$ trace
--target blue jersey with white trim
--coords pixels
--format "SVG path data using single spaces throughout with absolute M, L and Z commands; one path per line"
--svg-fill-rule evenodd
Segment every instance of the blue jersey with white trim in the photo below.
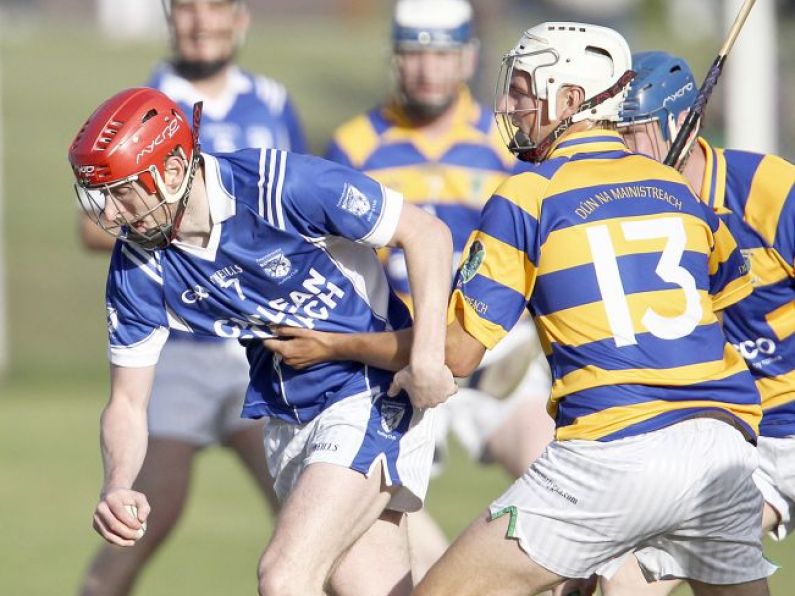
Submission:
M 160 90 L 176 102 L 187 115 L 191 114 L 194 103 L 200 101 L 204 102 L 200 136 L 203 150 L 212 153 L 232 152 L 244 148 L 275 148 L 303 153 L 307 151 L 307 143 L 296 112 L 286 90 L 280 83 L 260 75 L 254 75 L 236 67 L 229 70 L 226 88 L 220 97 L 205 97 L 187 80 L 176 74 L 171 64 L 161 64 L 154 72 L 147 86 Z
M 764 436 L 781 437 L 795 435 L 795 223 L 795 166 L 780 157 L 711 147 L 704 139 L 698 139 L 706 157 L 705 174 L 700 197 L 716 211 L 730 230 L 750 267 L 753 294 L 725 310 L 724 327 L 729 340 L 745 359 L 754 377 L 762 399 L 763 417 L 759 433 Z
M 272 416 L 292 422 L 305 422 L 341 398 L 390 382 L 392 373 L 351 362 L 327 362 L 302 371 L 294 370 L 264 348 L 260 339 L 270 337 L 269 324 L 287 325 L 333 332 L 377 332 L 410 326 L 408 310 L 391 291 L 374 249 L 392 240 L 402 208 L 402 196 L 360 173 L 316 157 L 273 150 L 247 150 L 214 156 L 204 153 L 204 173 L 212 225 L 207 247 L 200 248 L 177 241 L 163 250 L 145 251 L 132 244 L 118 242 L 113 255 L 106 292 L 111 362 L 120 366 L 147 366 L 155 364 L 170 329 L 198 335 L 237 339 L 246 344 L 250 367 L 250 381 L 243 412 L 244 417 Z
M 171 64 L 164 63 L 157 66 L 146 86 L 160 90 L 172 99 L 189 117 L 196 102 L 203 101 L 203 111 L 200 129 L 201 148 L 209 153 L 224 153 L 246 148 L 274 148 L 303 153 L 308 149 L 306 139 L 296 111 L 284 86 L 278 82 L 260 75 L 255 75 L 234 66 L 229 69 L 225 88 L 219 97 L 207 97 L 198 91 L 191 82 L 176 74 Z M 222 341 L 216 338 L 202 337 L 177 331 L 171 334 L 172 339 L 208 342 Z
M 556 419 L 557 439 L 611 440 L 655 430 L 694 416 L 716 415 L 738 427 L 749 439 L 755 436 L 761 414 L 760 400 L 749 371 L 736 351 L 727 343 L 715 313 L 746 296 L 752 291 L 746 266 L 732 236 L 716 215 L 694 197 L 685 180 L 675 171 L 647 157 L 630 153 L 616 133 L 598 129 L 564 136 L 552 150 L 550 158 L 530 170 L 509 178 L 487 203 L 458 274 L 450 306 L 450 317 L 458 319 L 466 331 L 489 349 L 502 339 L 527 307 L 535 321 L 554 379 L 548 411 Z
M 360 170 L 403 194 L 405 200 L 424 208 L 442 220 L 451 230 L 455 255 L 460 255 L 471 231 L 476 227 L 481 209 L 490 195 L 512 171 L 516 162 L 501 140 L 495 125 L 492 112 L 475 102 L 467 90 L 462 89 L 454 106 L 449 131 L 434 137 L 405 118 L 399 107 L 390 105 L 356 117 L 337 129 L 327 151 L 326 158 Z M 408 278 L 403 253 L 398 249 L 390 249 L 383 255 L 390 283 L 402 297 L 407 298 L 409 290 Z

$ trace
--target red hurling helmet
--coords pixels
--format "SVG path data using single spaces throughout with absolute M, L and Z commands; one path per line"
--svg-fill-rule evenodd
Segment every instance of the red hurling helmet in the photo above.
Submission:
M 99 106 L 78 132 L 69 149 L 68 157 L 77 181 L 75 186 L 81 207 L 100 227 L 112 235 L 150 249 L 164 247 L 172 240 L 188 197 L 200 155 L 197 140 L 200 105 L 194 110 L 194 132 L 177 104 L 159 91 L 149 88 L 134 88 L 120 92 Z M 142 199 L 133 219 L 118 215 L 126 211 L 119 208 L 114 189 L 130 184 Z M 172 156 L 182 157 L 186 164 L 186 173 L 178 189 L 170 191 L 164 181 L 166 159 Z M 111 221 L 104 213 L 108 201 L 116 201 L 116 215 Z M 176 204 L 176 208 L 168 208 L 168 204 Z M 148 227 L 141 230 L 143 220 Z

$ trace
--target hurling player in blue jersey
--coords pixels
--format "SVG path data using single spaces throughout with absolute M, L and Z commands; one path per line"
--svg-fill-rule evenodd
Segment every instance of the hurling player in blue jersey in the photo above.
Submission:
M 327 158 L 357 169 L 403 194 L 404 199 L 433 213 L 448 225 L 453 236 L 455 263 L 470 233 L 475 227 L 483 205 L 494 190 L 511 173 L 517 162 L 500 138 L 491 110 L 474 100 L 467 85 L 474 73 L 478 43 L 474 35 L 472 6 L 465 0 L 400 0 L 395 4 L 392 27 L 392 67 L 396 88 L 383 104 L 350 120 L 336 130 L 327 152 Z M 539 344 L 528 320 L 512 334 L 511 344 L 535 347 L 530 349 L 505 349 L 491 356 L 491 366 L 482 369 L 457 395 L 438 410 L 435 421 L 437 440 L 434 473 L 440 472 L 446 459 L 448 430 L 453 432 L 474 460 L 496 461 L 518 476 L 552 438 L 553 424 L 543 410 L 549 388 Z M 409 517 L 414 577 L 420 577 L 445 549 L 448 540 L 424 511 Z M 403 254 L 398 250 L 385 250 L 382 255 L 390 284 L 402 298 L 408 296 L 409 286 Z M 532 422 L 535 432 L 515 432 L 519 420 Z M 286 329 L 291 338 L 303 331 Z M 531 367 L 534 356 L 540 361 Z
M 757 442 L 761 465 L 753 477 L 764 498 L 763 528 L 777 539 L 782 539 L 793 530 L 795 509 L 795 322 L 792 314 L 795 307 L 795 167 L 782 158 L 743 151 L 716 148 L 695 132 L 678 166 L 700 199 L 715 211 L 734 236 L 749 266 L 754 289 L 751 295 L 724 310 L 723 323 L 728 340 L 746 360 L 761 395 L 763 415 Z M 632 84 L 621 114 L 619 129 L 629 148 L 663 161 L 676 135 L 697 95 L 697 85 L 689 65 L 682 58 L 660 51 L 633 54 L 633 67 L 639 74 Z M 636 564 L 630 560 L 602 589 L 609 595 L 666 594 L 674 588 L 674 582 L 646 583 Z
M 243 348 L 235 341 L 176 332 L 171 334 L 158 363 L 149 410 L 149 446 L 137 487 L 148 495 L 156 510 L 148 521 L 147 535 L 131 549 L 117 549 L 105 544 L 89 567 L 82 590 L 83 595 L 128 595 L 144 564 L 168 536 L 181 515 L 188 494 L 193 460 L 202 449 L 215 443 L 232 449 L 263 491 L 273 511 L 278 506 L 264 459 L 261 421 L 241 419 L 240 413 L 248 381 L 248 365 Z M 249 14 L 244 0 L 168 0 L 164 2 L 174 57 L 158 66 L 146 85 L 161 90 L 188 112 L 196 101 L 204 101 L 201 141 L 204 149 L 214 153 L 252 147 L 274 147 L 304 153 L 306 141 L 289 97 L 281 83 L 239 69 L 234 58 L 249 26 Z M 95 250 L 110 251 L 116 240 L 98 228 L 90 218 L 82 214 L 81 231 L 85 246 Z M 201 376 L 194 373 L 197 368 L 205 369 Z
M 420 596 L 479 595 L 498 589 L 505 594 L 536 593 L 569 579 L 612 574 L 633 551 L 650 578 L 686 577 L 697 594 L 765 595 L 772 566 L 763 558 L 759 533 L 762 499 L 751 479 L 757 464 L 755 443 L 761 414 L 759 396 L 746 365 L 724 337 L 717 314 L 751 293 L 750 275 L 733 238 L 715 214 L 693 196 L 683 176 L 648 157 L 630 152 L 614 128 L 631 74 L 631 55 L 624 39 L 612 29 L 579 23 L 543 23 L 527 31 L 504 59 L 496 112 L 510 149 L 534 166 L 504 182 L 486 204 L 459 270 L 450 303 L 446 360 L 455 375 L 469 375 L 487 350 L 502 340 L 527 308 L 535 321 L 554 377 L 548 409 L 556 420 L 556 438 L 520 479 L 460 536 L 414 591 Z M 342 343 L 350 357 L 394 370 L 405 364 L 411 331 L 349 336 Z
M 445 310 L 452 245 L 447 226 L 419 208 L 404 203 L 400 194 L 349 168 L 316 158 L 272 149 L 251 149 L 215 156 L 198 151 L 199 105 L 194 109 L 194 133 L 176 103 L 156 90 L 140 88 L 123 91 L 103 103 L 82 126 L 68 152 L 81 205 L 99 226 L 119 238 L 113 251 L 106 294 L 111 366 L 111 397 L 102 417 L 101 434 L 105 476 L 94 518 L 95 529 L 112 545 L 133 546 L 151 509 L 144 494 L 132 488 L 147 450 L 146 410 L 157 360 L 171 330 L 239 340 L 245 344 L 251 372 L 242 415 L 248 418 L 269 417 L 264 436 L 268 463 L 282 507 L 259 569 L 260 594 L 321 594 L 326 586 L 337 594 L 408 594 L 412 587 L 404 513 L 422 508 L 432 457 L 432 408 L 456 391 L 444 359 Z M 354 362 L 334 362 L 296 372 L 263 346 L 271 325 L 297 326 L 337 332 L 390 331 L 412 324 L 407 309 L 389 287 L 374 250 L 388 244 L 405 250 L 415 306 L 412 362 L 397 374 Z

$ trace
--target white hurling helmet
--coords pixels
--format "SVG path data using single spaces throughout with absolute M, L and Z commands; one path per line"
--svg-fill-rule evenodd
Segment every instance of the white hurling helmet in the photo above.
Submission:
M 609 28 L 589 24 L 566 22 L 546 22 L 526 31 L 513 49 L 504 56 L 498 82 L 495 110 L 499 127 L 510 149 L 523 159 L 537 161 L 544 158 L 545 154 L 531 155 L 537 149 L 547 149 L 562 134 L 571 123 L 586 120 L 598 121 L 603 120 L 618 121 L 620 109 L 627 92 L 627 86 L 634 74 L 631 70 L 632 58 L 628 44 L 620 34 Z M 513 111 L 509 112 L 505 100 L 510 88 L 512 76 L 515 70 L 526 72 L 531 76 L 533 95 L 540 100 L 546 100 L 548 121 L 555 122 L 558 118 L 556 102 L 557 93 L 563 86 L 577 86 L 582 88 L 586 99 L 578 112 L 566 120 L 546 139 L 534 145 L 513 123 Z M 535 120 L 539 127 L 542 114 Z

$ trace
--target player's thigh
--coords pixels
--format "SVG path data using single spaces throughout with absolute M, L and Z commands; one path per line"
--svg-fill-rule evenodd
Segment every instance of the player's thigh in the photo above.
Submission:
M 546 411 L 546 395 L 537 394 L 520 396 L 515 400 L 501 424 L 492 433 L 487 442 L 488 452 L 492 459 L 503 466 L 514 477 L 520 477 L 534 460 L 538 458 L 546 447 L 554 438 L 554 422 Z
M 695 596 L 768 596 L 770 594 L 766 578 L 741 584 L 721 585 L 708 584 L 692 580 L 689 582 Z
M 262 564 L 263 568 L 285 561 L 302 561 L 306 570 L 320 570 L 329 571 L 343 553 L 380 517 L 391 497 L 391 493 L 382 484 L 380 466 L 368 476 L 339 465 L 324 463 L 314 463 L 304 469 L 283 505 L 271 540 L 266 550 Z
M 171 439 L 159 437 L 150 437 L 143 465 L 135 483 L 135 488 L 145 494 L 152 508 L 148 524 L 149 528 L 147 535 L 160 533 L 161 528 L 166 530 L 171 527 L 180 515 L 189 489 L 193 464 L 198 448 L 191 443 L 178 439 Z
M 508 537 L 510 517 L 506 516 L 491 520 L 487 511 L 477 518 L 451 546 L 438 562 L 432 567 L 415 591 L 415 596 L 479 596 L 483 594 L 518 595 L 533 594 L 541 590 L 550 588 L 564 579 L 535 563 L 519 546 L 517 541 Z
M 407 538 L 407 515 L 393 511 L 384 511 L 381 515 L 347 551 L 332 574 L 329 583 L 332 593 L 336 596 L 359 596 L 363 594 L 370 596 L 396 596 L 410 593 L 413 586 Z

